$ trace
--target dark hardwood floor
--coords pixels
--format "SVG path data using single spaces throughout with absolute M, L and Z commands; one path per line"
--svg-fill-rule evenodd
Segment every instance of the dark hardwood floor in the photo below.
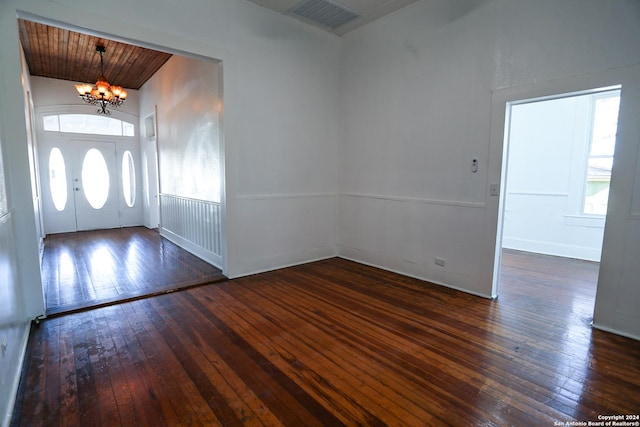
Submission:
M 598 421 L 598 415 L 637 414 L 640 410 L 640 342 L 590 328 L 597 263 L 565 263 L 554 258 L 506 252 L 500 299 L 492 301 L 337 258 L 46 320 L 31 335 L 12 426 L 69 425 L 250 425 L 324 426 L 355 425 L 553 426 L 555 422 Z
M 49 235 L 46 239 L 42 263 L 42 274 L 48 316 L 71 311 L 110 304 L 116 301 L 124 301 L 177 289 L 226 279 L 220 270 L 200 259 L 160 236 L 158 232 L 144 227 L 124 228 Z

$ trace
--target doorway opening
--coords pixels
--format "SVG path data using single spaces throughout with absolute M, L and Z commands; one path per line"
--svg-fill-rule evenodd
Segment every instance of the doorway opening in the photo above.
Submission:
M 71 26 L 62 27 L 37 17 L 29 17 L 30 21 L 18 18 L 26 79 L 39 113 L 36 158 L 41 178 L 36 178 L 45 193 L 41 199 L 47 211 L 35 213 L 45 224 L 45 231 L 38 236 L 42 242 L 47 234 L 146 226 L 165 239 L 210 264 L 220 273 L 226 263 L 224 194 L 222 128 L 222 64 L 220 60 L 151 46 L 140 48 L 140 43 L 113 39 Z M 28 58 L 44 56 L 61 49 L 67 50 L 66 44 L 78 46 L 108 44 L 112 52 L 130 52 L 112 55 L 119 85 L 124 78 L 131 82 L 129 98 L 122 111 L 112 110 L 109 118 L 82 113 L 88 108 L 81 102 L 76 105 L 52 104 L 50 99 L 67 99 L 78 79 L 92 80 L 75 74 L 57 75 L 74 67 L 55 69 L 43 67 L 37 73 Z M 106 133 L 69 129 L 67 119 L 79 119 L 81 115 L 92 119 L 81 121 L 92 129 L 103 127 Z M 82 57 L 66 59 L 68 63 L 82 63 Z M 45 37 L 52 32 L 61 33 L 66 37 Z M 111 133 L 115 122 L 120 133 Z M 172 87 L 186 88 L 178 94 Z M 81 55 L 81 48 L 68 51 Z M 119 120 L 122 116 L 131 116 L 129 120 Z M 45 65 L 52 61 L 40 61 Z
M 615 146 L 620 95 L 620 86 L 507 102 L 506 106 L 501 203 L 497 246 L 498 278 L 501 298 L 517 297 L 509 289 L 510 284 L 518 282 L 520 286 L 536 286 L 541 294 L 548 295 L 548 301 L 554 310 L 565 310 L 569 314 L 578 315 L 580 321 L 591 322 L 594 306 Z M 539 312 L 551 307 L 531 308 Z M 567 319 L 569 329 L 571 320 Z

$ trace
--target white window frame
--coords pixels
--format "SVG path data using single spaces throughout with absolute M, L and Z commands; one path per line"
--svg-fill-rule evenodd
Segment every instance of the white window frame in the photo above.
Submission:
M 93 113 L 91 109 L 87 110 L 87 106 L 79 105 L 75 106 L 67 105 L 60 105 L 54 106 L 36 107 L 36 129 L 42 134 L 46 134 L 53 135 L 58 134 L 62 136 L 84 135 L 89 136 L 104 136 L 117 139 L 120 138 L 139 138 L 139 120 L 137 116 L 132 114 L 127 113 L 116 110 L 111 110 L 112 114 L 108 117 L 133 125 L 134 131 L 134 136 L 112 135 L 108 135 L 80 133 L 75 133 L 55 131 L 44 131 L 44 116 L 73 114 L 77 114 L 95 116 L 99 114 Z

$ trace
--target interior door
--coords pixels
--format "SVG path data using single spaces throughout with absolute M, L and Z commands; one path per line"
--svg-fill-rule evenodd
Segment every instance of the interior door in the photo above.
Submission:
M 117 168 L 116 147 L 114 142 L 80 141 L 74 141 L 75 148 L 72 161 L 73 181 L 73 192 L 75 200 L 76 231 L 111 228 L 119 227 L 118 181 Z

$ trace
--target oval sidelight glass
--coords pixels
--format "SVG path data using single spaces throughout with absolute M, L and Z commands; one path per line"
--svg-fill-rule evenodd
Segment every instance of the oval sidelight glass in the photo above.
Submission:
M 91 207 L 97 210 L 102 208 L 108 200 L 110 184 L 108 167 L 102 154 L 98 149 L 92 148 L 85 155 L 82 165 L 82 186 L 84 194 Z
M 55 209 L 60 212 L 65 209 L 68 197 L 66 171 L 65 162 L 62 154 L 59 148 L 53 147 L 49 155 L 49 181 L 51 196 Z
M 133 207 L 135 202 L 136 185 L 135 178 L 135 169 L 133 159 L 131 152 L 128 150 L 124 152 L 122 160 L 122 179 L 123 193 L 125 201 L 128 207 Z

